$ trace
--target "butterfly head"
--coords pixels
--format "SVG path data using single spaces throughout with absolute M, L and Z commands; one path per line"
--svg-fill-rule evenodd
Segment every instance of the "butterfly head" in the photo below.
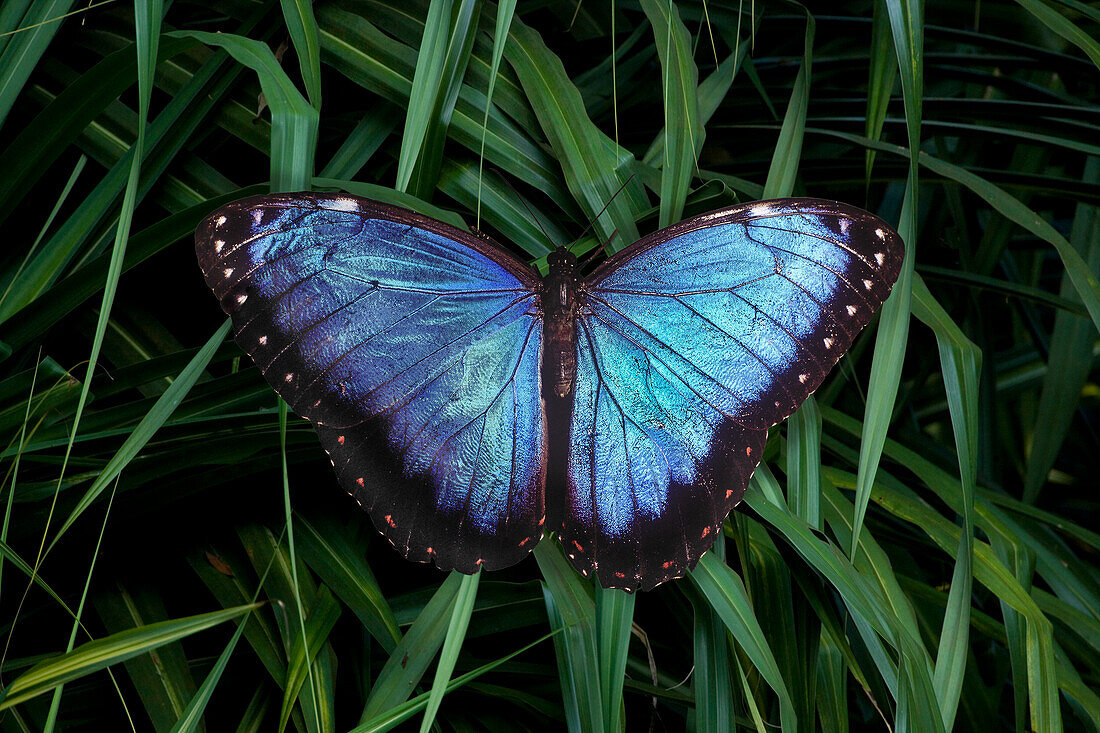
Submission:
M 547 255 L 547 262 L 550 273 L 560 275 L 573 275 L 575 271 L 577 262 L 577 257 L 567 249 L 563 248 L 559 248 Z

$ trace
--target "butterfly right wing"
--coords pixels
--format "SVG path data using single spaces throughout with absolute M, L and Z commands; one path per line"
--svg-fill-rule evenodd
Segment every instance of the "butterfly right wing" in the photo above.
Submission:
M 813 199 L 784 199 L 754 203 L 701 215 L 651 234 L 606 261 L 585 283 L 586 304 L 578 323 L 578 357 L 565 510 L 553 520 L 572 562 L 582 573 L 596 571 L 603 586 L 646 589 L 689 571 L 713 542 L 728 511 L 740 500 L 763 451 L 768 428 L 790 415 L 819 385 L 889 293 L 901 267 L 905 248 L 899 235 L 882 220 L 853 206 Z
M 510 566 L 527 555 L 543 534 L 547 431 L 541 403 L 539 365 L 542 322 L 536 311 L 538 279 L 520 260 L 470 234 L 406 210 L 355 197 L 302 193 L 254 197 L 230 204 L 208 217 L 196 231 L 197 255 L 208 284 L 233 320 L 236 340 L 293 410 L 313 423 L 344 488 L 353 495 L 381 531 L 405 557 L 463 571 Z

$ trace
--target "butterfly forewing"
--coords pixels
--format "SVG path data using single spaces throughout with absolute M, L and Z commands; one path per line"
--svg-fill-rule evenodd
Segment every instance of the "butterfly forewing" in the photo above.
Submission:
M 538 280 L 525 265 L 489 242 L 412 212 L 349 196 L 293 194 L 247 199 L 218 210 L 201 224 L 196 235 L 198 257 L 207 281 L 234 322 L 235 338 L 294 411 L 313 422 L 342 484 L 370 514 L 375 524 L 406 557 L 472 573 L 480 565 L 499 568 L 519 561 L 542 536 L 547 431 L 539 393 L 539 363 L 542 323 L 536 311 Z
M 740 500 L 762 452 L 767 429 L 793 412 L 817 387 L 890 292 L 902 264 L 903 244 L 895 232 L 878 218 L 852 206 L 810 199 L 783 199 L 737 207 L 689 219 L 637 242 L 603 264 L 587 282 L 578 338 L 578 372 L 570 437 L 568 492 L 560 522 L 563 543 L 579 571 L 596 571 L 605 587 L 647 588 L 688 571 L 712 542 L 725 514 Z

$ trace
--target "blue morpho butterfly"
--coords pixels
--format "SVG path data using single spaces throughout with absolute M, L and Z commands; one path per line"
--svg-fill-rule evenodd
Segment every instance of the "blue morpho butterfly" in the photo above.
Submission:
M 219 209 L 197 227 L 197 256 L 208 284 L 234 322 L 236 340 L 294 411 L 313 423 L 342 483 L 404 557 L 467 573 L 513 565 L 553 529 L 579 572 L 597 574 L 603 587 L 647 589 L 688 572 L 713 542 L 727 513 L 740 501 L 765 445 L 767 430 L 793 412 L 819 385 L 889 293 L 902 265 L 903 241 L 884 221 L 858 208 L 820 199 L 778 199 L 727 208 L 691 218 L 642 238 L 581 278 L 573 255 L 562 247 L 550 255 L 546 278 L 488 238 L 397 207 L 348 195 L 297 193 L 247 198 Z

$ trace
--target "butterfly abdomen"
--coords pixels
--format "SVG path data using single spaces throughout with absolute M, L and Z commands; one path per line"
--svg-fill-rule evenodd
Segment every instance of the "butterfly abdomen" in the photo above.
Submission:
M 544 317 L 543 388 L 545 397 L 565 398 L 572 393 L 577 369 L 576 346 L 577 317 L 582 303 L 578 278 L 575 273 L 576 257 L 566 250 L 558 250 L 548 256 L 549 273 L 544 279 L 541 294 L 541 304 Z

